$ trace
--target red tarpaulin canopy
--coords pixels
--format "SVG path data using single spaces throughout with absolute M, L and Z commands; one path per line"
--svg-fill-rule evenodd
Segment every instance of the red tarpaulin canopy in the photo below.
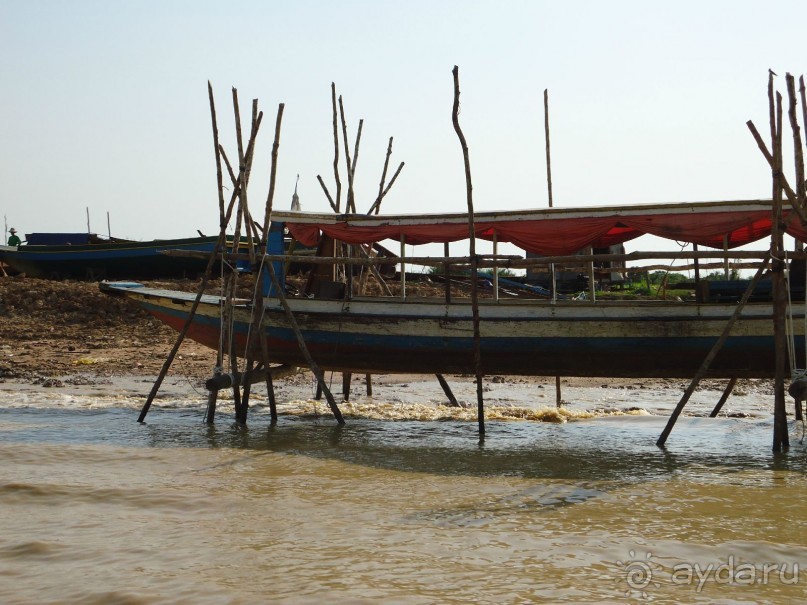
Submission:
M 572 254 L 588 246 L 604 247 L 625 242 L 645 234 L 719 249 L 738 247 L 769 236 L 771 228 L 772 203 L 769 199 L 725 202 L 705 202 L 568 209 L 556 208 L 537 210 L 475 213 L 475 236 L 484 239 L 512 243 L 529 252 L 544 255 L 561 255 Z M 414 244 L 451 242 L 469 238 L 467 214 L 369 216 L 356 214 L 317 214 L 297 212 L 273 212 L 272 220 L 285 222 L 291 234 L 304 245 L 316 246 L 322 233 L 337 240 L 353 244 L 369 244 L 388 239 Z M 786 229 L 788 234 L 801 241 L 807 239 L 807 231 L 795 214 Z M 790 207 L 786 203 L 784 215 L 787 223 Z

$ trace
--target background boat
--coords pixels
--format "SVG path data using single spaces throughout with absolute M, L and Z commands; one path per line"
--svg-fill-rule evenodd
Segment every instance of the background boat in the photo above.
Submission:
M 218 238 L 214 236 L 177 239 L 153 240 L 140 242 L 117 239 L 104 239 L 95 234 L 41 233 L 26 234 L 26 243 L 17 248 L 5 246 L 0 247 L 0 260 L 14 271 L 33 277 L 52 279 L 74 278 L 79 279 L 129 278 L 146 279 L 169 277 L 192 277 L 204 271 L 208 261 L 203 258 L 197 258 L 168 256 L 162 252 L 175 250 L 208 252 L 213 250 Z

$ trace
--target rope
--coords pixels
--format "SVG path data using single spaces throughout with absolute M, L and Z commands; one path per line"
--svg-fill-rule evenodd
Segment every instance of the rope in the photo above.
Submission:
M 786 324 L 788 355 L 789 356 L 791 376 L 791 382 L 807 377 L 807 369 L 800 369 L 796 368 L 795 323 L 793 316 L 793 307 L 789 266 L 787 262 L 787 253 L 785 253 L 785 276 L 787 289 L 788 305 L 788 310 L 786 316 Z M 803 319 L 805 323 L 805 333 L 807 336 L 807 313 L 805 313 Z M 807 360 L 807 339 L 805 339 L 805 357 Z
M 191 380 L 189 373 L 184 365 L 182 356 L 177 356 L 178 361 L 179 360 L 183 375 L 186 380 L 191 388 L 198 396 L 203 397 L 207 396 L 198 390 Z
M 252 299 L 254 302 L 257 298 L 257 291 L 261 284 L 261 278 L 266 256 L 264 253 L 261 257 L 261 261 L 259 266 L 252 295 Z M 258 325 L 261 326 L 265 311 L 265 305 L 262 305 Z M 251 321 L 250 321 L 247 333 L 246 342 L 250 342 L 251 331 L 253 326 Z M 248 355 L 248 352 L 244 353 Z
M 787 348 L 790 366 L 791 376 L 791 380 L 795 380 L 797 371 L 796 367 L 795 350 L 795 336 L 793 326 L 793 313 L 791 291 L 790 283 L 789 266 L 787 260 L 787 253 L 785 250 L 784 267 L 784 275 L 787 295 L 786 334 Z

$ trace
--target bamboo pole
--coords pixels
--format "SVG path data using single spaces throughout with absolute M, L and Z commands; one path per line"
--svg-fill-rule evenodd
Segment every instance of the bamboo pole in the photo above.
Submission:
M 386 282 L 383 277 L 380 273 L 375 264 L 368 264 L 369 269 L 371 274 L 375 277 L 380 287 L 385 291 L 387 295 L 391 296 L 392 294 Z M 358 249 L 363 258 L 366 259 L 372 258 L 369 252 L 365 249 L 363 245 L 359 245 Z
M 255 266 L 255 252 L 256 242 L 259 242 L 258 227 L 252 218 L 246 194 L 242 198 L 244 214 L 244 226 L 247 239 L 249 243 L 247 250 L 250 266 Z M 236 415 L 236 421 L 246 424 L 249 407 L 249 400 L 252 390 L 252 383 L 246 383 L 243 389 L 241 401 L 241 413 Z M 239 162 L 247 167 L 244 172 L 247 183 L 252 170 L 252 159 L 244 157 L 240 137 L 239 138 L 238 152 Z M 252 99 L 252 132 L 255 132 L 256 125 L 262 114 L 258 112 L 258 99 Z M 253 363 L 250 343 L 247 343 L 247 349 L 245 353 L 247 364 L 246 369 L 250 372 L 253 368 Z M 241 241 L 234 241 L 233 244 L 236 249 L 240 249 Z M 267 384 L 271 386 L 272 382 L 271 375 L 267 375 Z M 270 401 L 275 400 L 270 388 L 268 395 Z M 277 420 L 277 414 L 273 412 L 272 421 Z M 274 406 L 270 403 L 270 411 L 275 412 Z M 261 347 L 262 353 L 266 353 L 266 347 Z M 262 296 L 258 302 L 263 303 Z M 264 361 L 269 357 L 265 354 Z M 251 330 L 250 335 L 255 331 Z M 260 326 L 255 329 L 259 330 Z M 268 365 L 268 361 L 264 365 Z
M 260 350 L 264 366 L 269 367 L 269 358 L 267 345 L 262 330 L 262 321 L 264 306 L 263 292 L 265 279 L 262 271 L 259 272 L 257 286 L 254 291 L 250 329 L 245 353 L 247 372 L 251 371 L 254 365 L 253 350 L 256 339 L 260 342 Z M 271 157 L 270 183 L 265 206 L 263 228 L 262 226 L 263 237 L 259 244 L 262 249 L 262 253 L 266 255 L 271 225 L 271 216 L 276 183 L 276 175 L 282 118 L 285 105 L 281 102 L 278 107 L 273 145 Z M 277 417 L 271 374 L 267 374 L 267 396 L 269 400 L 271 420 L 276 421 Z M 245 387 L 245 399 L 243 421 L 246 422 L 246 412 L 248 401 L 250 384 Z
M 330 408 L 339 425 L 344 425 L 345 421 L 332 395 L 325 382 L 323 372 L 313 358 L 310 353 L 298 324 L 289 305 L 285 295 L 280 285 L 272 264 L 268 265 L 271 278 L 278 295 L 279 300 L 284 309 L 288 321 L 295 335 L 299 347 L 318 383 L 318 388 L 324 392 Z
M 807 223 L 807 212 L 798 205 L 798 197 L 787 181 L 786 176 L 780 173 L 779 178 L 780 184 L 797 215 L 805 226 Z M 749 129 L 772 170 L 775 170 L 775 161 L 773 156 L 768 149 L 764 141 L 751 120 L 745 123 Z M 792 220 L 793 216 L 788 217 L 788 221 Z
M 480 436 L 485 434 L 485 428 L 481 350 L 481 342 L 479 308 L 478 291 L 478 261 L 476 257 L 473 194 L 468 146 L 458 120 L 460 90 L 459 85 L 458 66 L 454 66 L 453 70 L 454 92 L 454 98 L 452 114 L 452 120 L 455 131 L 459 139 L 462 150 L 464 162 L 468 211 L 469 240 L 471 264 L 471 299 L 473 323 L 473 344 L 475 371 L 476 377 L 478 428 Z
M 155 381 L 138 418 L 138 422 L 143 422 L 178 351 L 191 325 L 210 277 L 215 260 L 226 255 L 217 252 L 226 248 L 226 228 L 229 223 L 235 203 L 240 194 L 240 185 L 234 188 L 227 210 L 222 221 L 219 237 L 213 251 L 209 253 L 205 253 L 208 257 L 208 262 L 203 278 L 184 324 L 178 334 L 174 344 L 161 369 Z M 248 145 L 247 152 L 248 156 L 252 157 L 255 141 L 260 124 L 260 118 Z M 208 421 L 212 422 L 211 403 L 209 399 L 208 406 Z M 212 403 L 212 410 L 215 414 L 215 399 Z
M 216 161 L 216 171 L 218 196 L 220 215 L 220 223 L 225 219 L 225 204 L 223 192 L 223 178 L 222 173 L 221 158 L 218 151 L 219 147 L 219 137 L 216 112 L 212 85 L 208 79 L 208 92 L 211 115 L 214 153 Z M 225 225 L 220 224 L 220 228 Z
M 400 273 L 401 293 L 401 298 L 405 301 L 406 295 L 406 267 L 405 244 L 405 236 L 402 235 L 400 239 L 400 263 L 401 269 Z
M 352 373 L 346 372 L 342 372 L 342 385 L 343 399 L 346 403 L 350 401 L 350 389 L 352 377 Z
M 700 264 L 698 259 L 695 259 L 694 264 L 695 293 L 696 297 L 696 302 L 700 304 L 704 302 L 703 297 L 703 292 L 701 288 Z M 693 243 L 693 251 L 698 251 L 698 245 Z M 724 239 L 724 246 L 725 244 L 725 237 Z
M 321 176 L 317 174 L 317 179 L 321 186 L 331 207 L 335 211 L 333 212 L 338 212 L 338 208 L 326 186 Z
M 210 104 L 210 118 L 212 123 L 213 133 L 213 152 L 216 157 L 216 181 L 218 193 L 219 207 L 219 228 L 221 232 L 225 231 L 227 227 L 224 202 L 224 185 L 221 168 L 222 151 L 219 142 L 219 132 L 218 121 L 216 117 L 216 105 L 213 94 L 213 87 L 208 79 L 207 86 L 207 93 Z M 218 398 L 218 391 L 212 391 L 208 394 L 207 407 L 205 414 L 205 421 L 212 424 L 216 415 L 216 401 Z M 222 350 L 219 347 L 216 351 L 216 367 L 221 369 L 223 362 Z M 236 180 L 231 173 L 230 177 L 234 185 Z M 256 126 L 260 127 L 260 120 L 259 118 Z
M 382 193 L 375 201 L 368 212 L 368 215 L 374 212 L 378 214 L 380 208 L 380 204 L 383 199 L 389 191 L 399 175 L 406 163 L 402 161 L 399 165 L 392 177 L 390 181 L 384 189 Z
M 494 300 L 499 301 L 499 280 L 498 267 L 494 265 L 493 270 L 493 278 Z M 494 229 L 492 241 L 493 247 L 493 255 L 494 257 L 498 255 L 498 240 Z
M 340 95 L 338 99 L 341 123 L 346 166 L 348 181 L 348 190 L 346 200 L 346 205 L 345 209 L 347 213 L 355 212 L 355 208 L 353 186 L 353 167 L 349 149 L 346 120 L 344 110 L 342 96 Z
M 590 261 L 621 261 L 654 260 L 723 259 L 726 255 L 722 252 L 701 251 L 695 252 L 684 251 L 672 253 L 638 251 L 622 254 L 582 255 L 570 255 L 532 258 L 526 259 L 516 255 L 477 255 L 477 263 L 480 268 L 490 268 L 497 266 L 504 268 L 525 268 L 550 264 L 565 264 L 577 266 Z M 394 258 L 380 256 L 366 258 L 308 256 L 300 255 L 265 255 L 263 260 L 286 261 L 296 263 L 319 264 L 359 264 L 386 265 L 395 262 Z M 405 263 L 428 266 L 442 266 L 447 263 L 453 266 L 471 266 L 471 257 L 407 257 Z M 763 259 L 767 257 L 768 251 L 750 251 L 734 250 L 727 255 L 733 259 Z M 207 257 L 207 252 L 175 250 L 167 250 L 160 253 L 170 256 L 197 258 Z M 224 258 L 229 261 L 249 258 L 245 255 L 223 254 Z M 658 266 L 671 271 L 688 270 L 690 266 L 671 267 L 667 265 Z M 807 258 L 807 253 L 802 252 L 788 254 L 791 259 Z M 647 267 L 636 266 L 625 270 L 640 272 Z
M 802 115 L 802 119 L 805 126 L 807 129 L 807 96 L 805 93 L 805 84 L 804 77 L 802 74 L 799 79 L 799 89 L 801 105 Z
M 451 303 L 451 295 L 450 272 L 450 265 L 447 263 L 443 263 L 443 268 L 445 283 L 445 301 L 447 305 Z M 444 242 L 444 256 L 447 257 L 449 256 L 449 242 Z
M 375 202 L 367 212 L 368 215 L 372 213 L 374 206 L 376 215 L 380 210 L 380 201 L 383 196 L 387 172 L 390 158 L 392 153 L 393 137 L 390 137 L 386 154 L 379 186 L 378 195 Z
M 547 191 L 549 208 L 553 207 L 553 200 L 551 170 L 550 135 L 548 89 L 544 89 L 544 119 L 545 141 L 546 163 Z M 555 264 L 549 264 L 551 299 L 554 304 L 557 299 L 556 269 Z M 556 407 L 561 408 L 563 403 L 562 394 L 561 377 L 558 374 L 555 378 Z
M 785 75 L 789 101 L 788 108 L 788 114 L 793 137 L 794 162 L 795 166 L 796 188 L 797 201 L 800 207 L 804 209 L 807 204 L 807 196 L 805 196 L 805 175 L 801 131 L 798 121 L 797 114 L 797 102 L 794 77 L 789 73 Z
M 548 96 L 548 89 L 544 89 L 544 115 L 545 137 L 546 165 L 547 184 L 548 194 L 548 204 L 550 208 L 553 207 L 552 182 L 551 171 L 550 137 L 549 109 Z
M 710 414 L 710 418 L 715 418 L 719 413 L 728 399 L 732 392 L 737 381 L 737 377 L 732 377 L 725 388 L 721 397 L 716 405 Z
M 166 359 L 141 411 L 138 422 L 143 422 L 158 391 L 185 337 L 194 317 L 210 277 L 213 265 L 217 257 L 216 250 L 226 246 L 225 225 L 222 229 L 214 251 L 210 253 L 205 275 L 200 285 L 185 322 L 176 339 L 175 343 Z M 234 191 L 227 214 L 228 222 L 238 191 Z
M 339 171 L 338 167 L 339 159 L 338 118 L 337 120 L 337 102 L 335 85 L 332 81 L 331 87 L 332 97 L 332 115 L 334 146 L 334 154 L 333 167 L 336 186 L 335 212 L 340 212 L 341 206 L 341 182 L 339 176 Z
M 657 447 L 663 447 L 680 414 L 701 380 L 705 375 L 717 355 L 727 340 L 733 327 L 761 277 L 768 264 L 767 260 L 759 268 L 744 292 L 732 315 L 729 319 L 721 335 L 712 347 L 685 391 L 681 399 L 672 413 L 665 428 L 656 443 Z
M 357 212 L 355 202 L 355 194 L 353 184 L 359 155 L 360 143 L 363 126 L 363 119 L 360 118 L 354 147 L 354 152 L 351 163 L 350 183 L 351 199 L 351 207 L 353 213 Z
M 547 188 L 548 198 L 548 206 L 553 208 L 553 200 L 551 170 L 550 137 L 549 114 L 548 89 L 544 89 L 544 115 L 545 137 L 546 161 Z M 551 263 L 549 266 L 551 291 L 553 301 L 557 300 L 556 277 L 556 267 Z M 558 400 L 558 405 L 560 405 L 560 383 L 558 378 L 557 384 Z
M 232 247 L 233 251 L 239 251 L 242 221 L 249 222 L 245 216 L 248 207 L 247 202 L 246 180 L 248 169 L 244 156 L 240 109 L 237 89 L 232 87 L 232 96 L 239 164 L 240 191 L 238 209 Z M 230 326 L 228 334 L 230 373 L 238 374 L 238 356 L 231 324 L 233 316 L 232 302 L 235 296 L 237 277 L 237 272 L 231 272 L 228 276 L 225 289 L 225 303 L 224 316 Z M 241 396 L 241 388 L 237 385 L 233 385 L 233 398 L 236 422 L 245 423 L 246 419 L 249 393 L 247 392 L 246 403 Z
M 449 401 L 451 407 L 461 407 L 455 396 L 448 383 L 442 374 L 435 374 L 436 377 L 440 385 Z
M 776 168 L 772 172 L 773 202 L 773 210 L 771 244 L 773 261 L 772 272 L 772 283 L 773 287 L 775 356 L 774 409 L 773 452 L 783 452 L 789 449 L 789 437 L 786 413 L 785 392 L 787 346 L 786 323 L 787 301 L 786 285 L 784 280 L 785 264 L 783 258 L 783 235 L 781 226 L 782 214 L 782 190 L 780 179 L 783 161 L 782 154 L 782 96 L 777 91 L 775 122 L 771 126 Z M 769 76 L 769 97 L 773 88 L 772 76 Z

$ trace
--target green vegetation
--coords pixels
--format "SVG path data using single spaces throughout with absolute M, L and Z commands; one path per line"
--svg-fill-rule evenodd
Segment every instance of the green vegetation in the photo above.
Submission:
M 618 300 L 659 299 L 676 300 L 674 299 L 688 300 L 694 296 L 694 291 L 689 288 L 681 288 L 675 286 L 691 281 L 686 275 L 659 270 L 646 273 L 630 273 L 631 279 L 619 288 L 597 294 L 598 298 Z

